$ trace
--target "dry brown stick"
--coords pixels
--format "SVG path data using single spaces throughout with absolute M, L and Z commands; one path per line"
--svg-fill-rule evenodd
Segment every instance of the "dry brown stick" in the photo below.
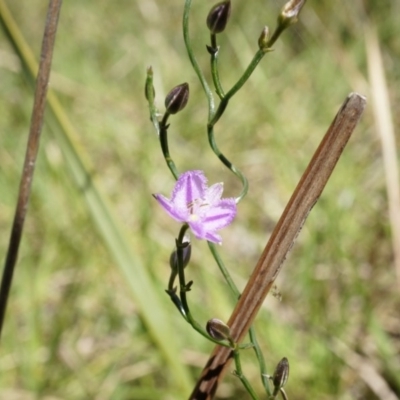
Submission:
M 29 135 L 22 175 L 20 183 L 18 199 L 13 223 L 11 231 L 8 249 L 2 279 L 0 290 L 0 337 L 2 331 L 8 298 L 11 286 L 14 271 L 17 260 L 19 247 L 29 200 L 36 160 L 38 151 L 46 101 L 46 97 L 51 67 L 52 58 L 57 26 L 62 0 L 50 0 L 48 10 L 43 40 L 38 74 Z M 2 8 L 4 14 L 6 10 Z
M 346 99 L 324 137 L 302 177 L 274 230 L 238 302 L 228 323 L 231 328 L 231 335 L 237 344 L 242 341 L 276 278 L 286 257 L 302 227 L 308 215 L 320 196 L 342 152 L 361 116 L 366 104 L 366 98 L 356 93 L 351 93 Z M 217 389 L 218 383 L 224 374 L 231 360 L 231 348 L 217 346 L 211 355 L 194 390 L 190 396 L 190 400 L 208 400 L 212 399 Z

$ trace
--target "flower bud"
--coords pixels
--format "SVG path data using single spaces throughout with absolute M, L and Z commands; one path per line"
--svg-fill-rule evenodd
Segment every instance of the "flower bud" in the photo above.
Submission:
M 289 364 L 288 359 L 285 357 L 281 359 L 281 360 L 277 365 L 272 378 L 273 383 L 274 387 L 274 394 L 275 396 L 286 383 L 288 379 L 289 373 Z
M 184 238 L 183 249 L 183 268 L 185 268 L 188 264 L 190 260 L 191 254 L 191 245 L 188 238 L 186 237 Z M 176 271 L 178 267 L 178 262 L 177 251 L 178 250 L 174 249 L 170 256 L 170 261 L 169 261 L 171 269 L 174 271 Z
M 231 340 L 230 330 L 229 326 L 224 323 L 221 320 L 214 318 L 208 321 L 206 325 L 206 329 L 210 336 L 215 339 L 218 340 Z
M 155 90 L 153 84 L 153 71 L 151 66 L 147 68 L 147 76 L 145 86 L 145 96 L 148 101 L 150 101 L 151 97 L 153 100 L 155 96 Z
M 154 100 L 155 95 L 155 91 L 154 86 L 151 85 L 150 87 L 145 86 L 145 96 L 146 100 L 150 101 L 150 99 L 153 98 Z M 151 98 L 151 94 L 150 96 L 149 93 L 152 93 L 152 96 Z M 150 90 L 151 92 L 147 91 Z
M 297 19 L 300 12 L 305 3 L 306 0 L 289 0 L 284 6 L 278 18 L 278 24 L 285 28 L 294 23 L 297 22 Z
M 265 26 L 262 31 L 258 40 L 259 49 L 264 51 L 268 49 L 268 44 L 270 35 L 269 28 L 266 26 Z
M 231 4 L 230 0 L 226 0 L 215 5 L 210 11 L 207 17 L 207 25 L 211 33 L 215 34 L 223 32 L 225 28 L 229 18 L 231 10 Z
M 170 114 L 175 114 L 183 109 L 186 105 L 188 101 L 189 95 L 189 86 L 186 82 L 182 84 L 175 87 L 168 93 L 166 97 L 165 102 L 166 111 Z

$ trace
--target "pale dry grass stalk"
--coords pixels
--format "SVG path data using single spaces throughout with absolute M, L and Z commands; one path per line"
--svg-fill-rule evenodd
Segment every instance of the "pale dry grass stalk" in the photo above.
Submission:
M 356 371 L 356 372 L 365 383 L 375 394 L 380 400 L 399 400 L 399 398 L 392 390 L 386 381 L 379 372 L 373 363 L 370 359 L 354 352 L 351 348 L 337 338 L 335 338 L 330 345 L 331 350 L 351 368 Z
M 376 29 L 371 22 L 366 26 L 365 35 L 370 89 L 376 128 L 381 144 L 388 200 L 389 217 L 392 236 L 392 243 L 394 258 L 394 264 L 397 277 L 398 286 L 400 286 L 400 194 L 399 171 L 396 148 L 395 134 L 388 87 L 386 80 L 383 62 L 378 38 Z

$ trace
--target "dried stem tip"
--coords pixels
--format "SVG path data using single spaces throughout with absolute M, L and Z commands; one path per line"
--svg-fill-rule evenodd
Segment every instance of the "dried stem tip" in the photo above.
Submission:
M 208 332 L 211 337 L 217 340 L 231 340 L 230 330 L 229 326 L 224 323 L 220 320 L 215 318 L 208 320 L 206 327 L 207 332 Z
M 225 28 L 229 18 L 231 11 L 231 4 L 230 0 L 229 0 L 218 3 L 214 6 L 210 11 L 207 17 L 207 25 L 209 29 L 212 34 L 217 34 L 223 32 Z
M 284 26 L 285 27 L 286 27 L 296 22 L 299 14 L 306 1 L 307 0 L 289 0 L 284 6 L 278 19 L 279 24 Z
M 175 87 L 168 93 L 166 97 L 165 102 L 166 111 L 170 114 L 175 114 L 182 110 L 186 105 L 188 101 L 189 95 L 189 87 L 187 83 L 182 84 Z

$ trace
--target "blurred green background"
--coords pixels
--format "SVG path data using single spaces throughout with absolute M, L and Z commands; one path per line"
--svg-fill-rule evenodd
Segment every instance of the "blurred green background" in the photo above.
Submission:
M 147 66 L 153 66 L 157 105 L 162 113 L 165 94 L 178 83 L 189 82 L 191 93 L 187 109 L 170 120 L 170 151 L 180 171 L 202 168 L 212 183 L 224 180 L 226 196 L 236 196 L 241 186 L 209 150 L 206 137 L 207 103 L 197 78 L 190 65 L 181 34 L 182 1 L 84 1 L 70 0 L 63 3 L 54 55 L 51 85 L 76 131 L 73 150 L 50 112 L 44 128 L 27 220 L 7 312 L 0 353 L 0 399 L 74 399 L 153 400 L 186 399 L 214 346 L 190 329 L 164 293 L 169 275 L 168 259 L 180 226 L 168 218 L 150 195 L 159 192 L 169 195 L 174 180 L 166 167 L 149 117 L 143 89 Z M 286 390 L 290 399 L 396 399 L 400 397 L 400 281 L 396 275 L 392 230 L 396 223 L 390 218 L 387 193 L 388 179 L 372 98 L 378 96 L 371 82 L 377 56 L 367 57 L 375 48 L 381 50 L 390 102 L 385 111 L 393 110 L 395 128 L 399 123 L 400 88 L 400 2 L 388 0 L 376 1 L 308 1 L 297 24 L 286 31 L 231 103 L 216 129 L 217 142 L 224 153 L 247 175 L 250 185 L 249 194 L 241 204 L 234 224 L 224 230 L 221 254 L 239 287 L 243 288 L 273 228 L 321 138 L 347 95 L 354 90 L 368 97 L 368 107 L 323 194 L 310 215 L 276 283 L 283 300 L 269 295 L 255 325 L 270 372 L 284 355 L 290 360 L 291 374 Z M 0 30 L 0 260 L 4 264 L 28 133 L 33 93 L 5 30 Z M 237 80 L 257 49 L 257 39 L 264 25 L 273 26 L 284 0 L 232 1 L 232 16 L 225 34 L 219 35 L 221 79 L 227 89 Z M 193 240 L 192 260 L 186 277 L 195 281 L 189 299 L 193 314 L 203 324 L 212 317 L 227 320 L 235 304 L 204 242 Z M 6 1 L 21 31 L 38 60 L 46 15 L 47 1 Z M 210 40 L 204 21 L 214 2 L 193 2 L 191 17 L 191 39 L 199 62 L 209 78 L 209 61 L 205 46 Z M 217 395 L 222 399 L 249 399 L 236 377 L 226 376 Z M 262 397 L 257 365 L 251 351 L 243 353 L 243 370 Z M 76 149 L 85 160 L 86 176 L 74 170 L 73 156 Z M 110 225 L 123 233 L 116 243 Z M 95 182 L 99 190 L 91 193 L 88 182 Z

